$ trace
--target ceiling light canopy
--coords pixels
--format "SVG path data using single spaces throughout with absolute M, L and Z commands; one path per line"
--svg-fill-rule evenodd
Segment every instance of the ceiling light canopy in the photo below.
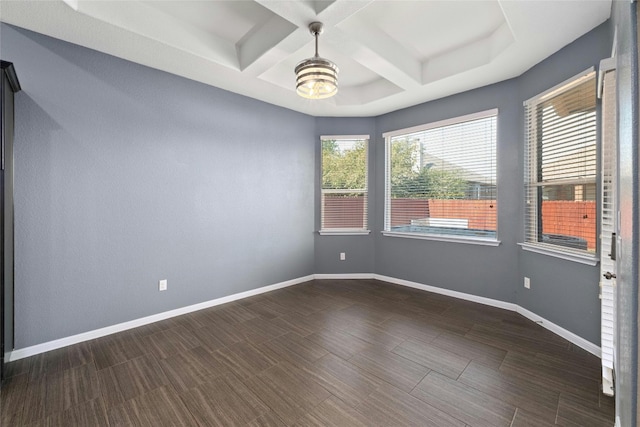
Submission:
M 337 80 L 339 69 L 334 63 L 327 59 L 320 57 L 318 53 L 318 37 L 322 32 L 323 28 L 323 24 L 319 22 L 314 22 L 309 25 L 309 29 L 311 33 L 315 38 L 315 53 L 314 57 L 303 60 L 295 67 L 296 81 L 296 90 L 299 95 L 305 98 L 312 99 L 324 99 L 334 96 L 338 90 L 338 84 Z

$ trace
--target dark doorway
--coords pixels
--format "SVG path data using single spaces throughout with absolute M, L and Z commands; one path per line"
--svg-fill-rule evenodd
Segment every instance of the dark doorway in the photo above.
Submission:
M 5 376 L 5 354 L 14 349 L 14 246 L 13 217 L 13 191 L 14 187 L 13 176 L 14 104 L 14 94 L 21 89 L 12 63 L 0 60 L 0 77 L 1 81 L 0 90 L 0 170 L 0 325 L 0 386 Z

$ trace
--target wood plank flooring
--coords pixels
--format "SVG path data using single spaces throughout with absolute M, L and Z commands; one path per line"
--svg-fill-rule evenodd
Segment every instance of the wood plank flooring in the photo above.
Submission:
M 614 426 L 614 402 L 600 393 L 599 359 L 513 312 L 373 280 L 317 280 L 182 316 L 9 363 L 9 377 L 0 393 L 0 425 L 5 426 L 478 426 Z

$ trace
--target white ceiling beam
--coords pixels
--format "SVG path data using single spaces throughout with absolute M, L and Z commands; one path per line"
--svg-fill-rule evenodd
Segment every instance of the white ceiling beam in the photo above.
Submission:
M 240 69 L 242 72 L 249 67 L 265 55 L 269 55 L 276 47 L 290 37 L 298 28 L 298 27 L 278 15 L 274 15 L 261 26 L 256 27 L 241 39 L 236 45 Z M 283 58 L 277 54 L 270 58 L 277 62 Z M 263 67 L 270 63 L 268 59 L 262 62 Z M 265 70 L 255 70 L 262 73 Z M 293 43 L 294 46 L 298 43 Z
M 311 36 L 307 27 L 311 22 L 319 21 L 324 24 L 328 34 L 334 31 L 334 27 L 345 19 L 371 4 L 375 0 L 352 0 L 318 1 L 311 0 L 299 1 L 264 0 L 254 0 L 258 3 L 283 19 L 298 27 L 298 29 L 287 34 L 280 33 L 281 38 L 278 42 L 275 37 L 270 40 L 271 47 L 259 55 L 255 52 L 247 54 L 247 58 L 243 58 L 244 53 L 240 53 L 240 64 L 244 73 L 254 76 L 259 76 L 300 49 L 311 40 Z M 251 43 L 265 44 L 257 40 L 249 42 L 248 49 Z M 264 35 L 268 30 L 258 32 Z
M 325 40 L 333 46 L 365 67 L 388 80 L 397 86 L 407 90 L 415 88 L 421 85 L 421 75 L 422 65 L 400 45 L 391 38 L 376 30 L 367 30 L 362 26 L 358 26 L 361 32 L 350 30 L 348 34 L 339 28 L 335 28 L 325 36 Z
M 310 36 L 308 32 L 307 25 L 314 20 L 316 16 L 315 5 L 313 1 L 294 1 L 255 0 L 256 2 L 272 12 L 277 16 L 293 24 L 297 29 L 281 37 L 280 40 L 273 40 L 271 48 L 260 55 L 254 54 L 252 58 L 241 59 L 241 66 L 244 73 L 253 77 L 257 77 L 287 58 L 294 52 L 298 50 L 308 42 Z M 256 44 L 261 43 L 257 40 L 253 41 L 248 41 L 247 49 L 252 49 L 251 44 Z
M 301 0 L 293 1 L 271 0 L 254 0 L 259 4 L 292 23 L 306 30 L 308 26 L 311 22 L 318 21 L 322 22 L 326 27 L 332 27 L 337 25 L 344 20 L 365 8 L 376 0 L 341 0 L 327 1 Z
M 351 16 L 356 14 L 364 9 L 374 2 L 376 0 L 335 0 L 327 5 L 322 10 L 317 13 L 318 20 L 331 27 L 336 26 Z
M 371 82 L 356 86 L 351 86 L 340 90 L 338 96 L 336 96 L 336 105 L 364 105 L 387 97 L 396 94 L 401 93 L 403 90 L 386 79 L 381 78 Z
M 275 14 L 301 28 L 306 28 L 310 22 L 316 20 L 317 15 L 313 1 L 304 0 L 294 1 L 268 0 L 255 0 L 255 2 L 261 5 Z
M 128 1 L 105 1 L 92 6 L 87 0 L 13 1 L 1 0 L 1 22 L 40 33 L 197 81 L 311 115 L 356 116 L 376 115 L 494 83 L 517 76 L 607 19 L 610 14 L 611 0 L 579 2 L 553 1 L 549 2 L 498 0 L 509 28 L 500 27 L 491 36 L 488 45 L 470 47 L 466 72 L 462 70 L 452 57 L 424 58 L 410 46 L 397 42 L 409 52 L 403 54 L 381 35 L 364 40 L 345 41 L 350 24 L 371 16 L 370 28 L 377 19 L 392 39 L 395 27 L 406 38 L 400 15 L 394 15 L 396 1 L 376 0 L 382 7 L 367 11 L 371 1 L 343 0 L 334 1 L 316 0 L 258 0 L 277 16 L 265 18 L 264 10 L 258 14 L 262 23 L 255 22 L 249 36 L 231 40 L 217 38 L 202 27 L 199 34 L 192 33 L 193 26 L 166 13 L 159 24 L 152 23 L 163 9 L 152 2 L 144 1 L 147 7 L 130 6 Z M 313 103 L 297 96 L 285 79 L 293 78 L 293 63 L 312 54 L 312 39 L 307 28 L 308 23 L 316 20 L 325 23 L 326 29 L 321 39 L 321 51 L 330 51 L 329 57 L 344 64 L 343 72 L 352 68 L 368 75 L 363 79 L 343 75 L 343 84 L 337 97 Z M 430 51 L 442 53 L 448 51 L 447 34 L 469 33 L 457 19 L 448 18 L 442 38 L 416 35 L 421 42 L 435 44 Z M 127 10 L 115 15 L 115 24 L 108 13 L 95 17 L 88 14 L 88 7 L 98 7 L 100 3 Z M 172 0 L 195 10 L 206 10 L 208 1 L 190 1 Z M 416 78 L 412 58 L 425 63 L 426 74 Z M 295 28 L 290 33 L 270 20 L 278 21 L 277 15 Z M 231 30 L 238 16 L 230 15 L 224 26 Z M 433 2 L 428 12 L 438 16 L 439 2 Z M 182 31 L 192 32 L 184 37 L 189 42 L 170 40 L 174 36 L 182 38 Z M 387 43 L 391 53 L 377 47 L 376 43 Z M 271 39 L 266 31 L 270 24 L 276 27 Z M 416 13 L 410 17 L 421 20 L 426 16 Z M 256 18 L 249 12 L 245 24 Z M 273 74 L 276 78 L 263 78 L 266 72 Z M 364 67 L 381 77 L 375 79 Z M 444 76 L 447 69 L 456 74 Z M 75 12 L 82 7 L 85 13 Z M 415 5 L 428 3 L 416 1 Z

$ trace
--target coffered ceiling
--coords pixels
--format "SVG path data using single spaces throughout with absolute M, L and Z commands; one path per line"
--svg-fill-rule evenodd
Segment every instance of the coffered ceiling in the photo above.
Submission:
M 1 0 L 0 20 L 8 23 L 270 103 L 317 116 L 368 116 L 380 114 L 515 77 L 606 20 L 610 16 L 611 0 L 553 1 L 533 0 L 441 1 L 426 0 L 404 1 L 372 0 L 230 0 L 170 1 L 130 0 L 122 1 L 66 0 L 33 1 L 25 0 Z M 294 68 L 298 62 L 314 55 L 314 42 L 307 25 L 314 21 L 324 22 L 325 28 L 319 43 L 319 53 L 339 65 L 339 93 L 333 98 L 311 101 L 296 96 Z

